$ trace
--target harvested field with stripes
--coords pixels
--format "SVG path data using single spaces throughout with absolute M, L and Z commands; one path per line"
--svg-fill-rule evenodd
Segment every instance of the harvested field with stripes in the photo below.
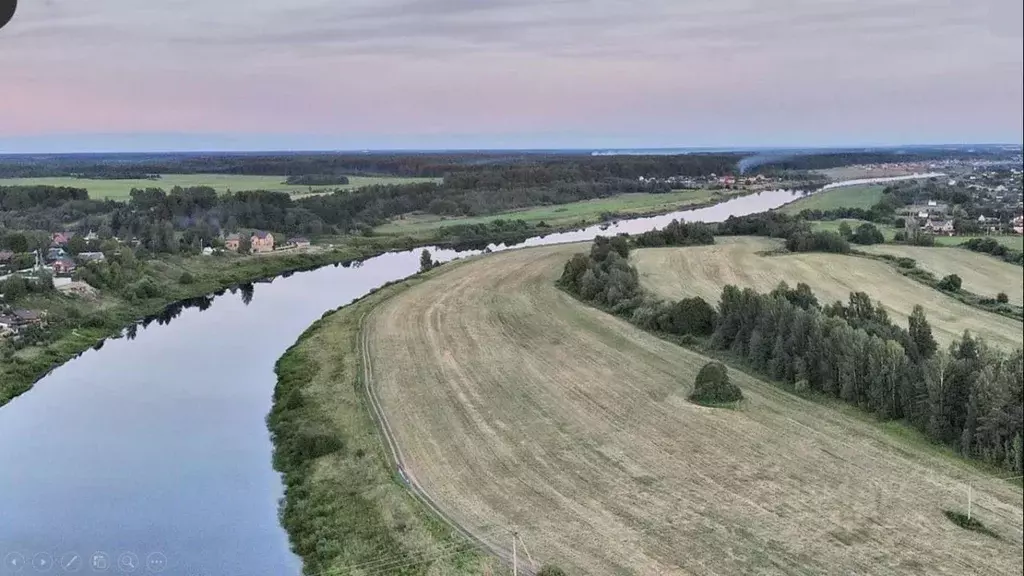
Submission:
M 804 253 L 764 256 L 760 252 L 779 248 L 782 242 L 760 237 L 718 237 L 715 245 L 678 248 L 655 248 L 636 250 L 629 257 L 640 273 L 641 284 L 644 288 L 667 298 L 675 299 L 698 295 L 714 305 L 718 302 L 723 287 L 728 284 L 753 288 L 762 292 L 771 290 L 784 280 L 792 287 L 801 282 L 808 284 L 823 304 L 839 300 L 847 303 L 850 292 L 863 291 L 875 301 L 881 301 L 895 320 L 904 325 L 915 304 L 923 306 L 937 341 L 946 344 L 967 330 L 992 344 L 1006 349 L 1020 347 L 1024 336 L 1024 325 L 1018 321 L 974 308 L 934 289 L 901 275 L 887 263 L 854 256 L 820 253 Z
M 703 575 L 708 574 L 1020 574 L 1023 569 L 1021 486 L 994 479 L 938 448 L 904 437 L 850 411 L 810 402 L 734 370 L 729 372 L 747 398 L 738 410 L 699 407 L 686 400 L 695 376 L 709 358 L 662 340 L 572 298 L 554 286 L 568 257 L 590 245 L 568 245 L 504 252 L 445 267 L 382 301 L 366 317 L 363 329 L 372 375 L 370 383 L 410 481 L 424 490 L 447 517 L 499 549 L 511 545 L 501 529 L 518 529 L 535 560 L 559 564 L 571 574 Z M 966 481 L 973 481 L 975 516 L 1001 536 L 997 539 L 962 529 L 948 520 L 942 511 L 966 509 Z M 334 319 L 327 318 L 322 329 L 329 335 Z

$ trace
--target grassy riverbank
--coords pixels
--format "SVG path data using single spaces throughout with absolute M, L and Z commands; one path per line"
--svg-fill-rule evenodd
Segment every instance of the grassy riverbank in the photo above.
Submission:
M 362 320 L 381 302 L 440 273 L 449 266 L 380 289 L 354 303 L 330 313 L 312 325 L 276 364 L 278 383 L 268 424 L 275 444 L 274 465 L 283 475 L 286 487 L 281 516 L 295 552 L 303 559 L 306 573 L 419 575 L 423 574 L 470 575 L 507 573 L 496 557 L 487 556 L 433 514 L 409 492 L 388 459 L 365 392 L 361 339 Z

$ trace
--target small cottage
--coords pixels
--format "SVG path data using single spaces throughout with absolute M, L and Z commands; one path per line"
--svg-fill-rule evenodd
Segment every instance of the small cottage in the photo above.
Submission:
M 274 249 L 274 238 L 271 233 L 263 231 L 255 231 L 251 237 L 251 252 L 258 253 L 272 252 Z
M 68 258 L 62 258 L 53 262 L 52 265 L 55 275 L 64 276 L 69 276 L 74 273 L 76 266 L 75 262 Z

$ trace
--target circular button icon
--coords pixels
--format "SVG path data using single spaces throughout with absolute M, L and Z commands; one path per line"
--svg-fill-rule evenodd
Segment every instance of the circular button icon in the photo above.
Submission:
M 5 557 L 3 566 L 5 570 L 15 573 L 20 573 L 26 565 L 26 559 L 20 552 L 10 552 Z
M 138 569 L 140 564 L 137 555 L 131 552 L 124 552 L 119 557 L 117 566 L 120 571 L 127 573 L 133 573 Z
M 32 565 L 37 572 L 49 572 L 52 568 L 53 561 L 51 556 L 48 553 L 42 552 L 33 556 Z
M 156 573 L 163 572 L 167 567 L 167 559 L 165 555 L 159 552 L 153 552 L 148 555 L 146 561 L 146 566 L 149 571 Z
M 94 572 L 106 572 L 110 567 L 111 562 L 109 556 L 104 552 L 95 552 L 90 556 L 89 563 Z
M 74 552 L 70 552 L 63 555 L 60 560 L 60 566 L 63 571 L 71 573 L 80 571 L 84 563 L 84 561 L 80 554 Z

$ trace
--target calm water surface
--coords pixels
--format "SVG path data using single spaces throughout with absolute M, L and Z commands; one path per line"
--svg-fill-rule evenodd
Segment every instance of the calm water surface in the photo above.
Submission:
M 0 574 L 14 573 L 11 563 L 23 558 L 25 574 L 37 573 L 31 562 L 51 562 L 51 573 L 64 573 L 58 562 L 77 553 L 85 562 L 80 572 L 89 574 L 93 555 L 107 556 L 111 574 L 119 574 L 119 558 L 127 552 L 138 558 L 134 574 L 145 574 L 147 557 L 156 552 L 167 559 L 165 574 L 224 576 L 286 576 L 300 573 L 301 563 L 290 551 L 286 534 L 277 520 L 277 504 L 283 492 L 279 475 L 271 468 L 271 445 L 265 422 L 276 381 L 272 365 L 322 313 L 355 300 L 374 288 L 417 272 L 420 250 L 382 255 L 350 267 L 325 267 L 205 300 L 202 307 L 185 308 L 174 320 L 138 327 L 135 337 L 110 340 L 54 371 L 31 391 L 0 409 L 0 561 Z M 599 234 L 636 233 L 663 226 L 673 219 L 713 221 L 772 209 L 800 197 L 800 192 L 772 191 L 739 198 L 711 207 L 530 239 L 516 246 L 492 246 L 493 250 L 588 240 Z M 430 249 L 442 261 L 479 253 Z

